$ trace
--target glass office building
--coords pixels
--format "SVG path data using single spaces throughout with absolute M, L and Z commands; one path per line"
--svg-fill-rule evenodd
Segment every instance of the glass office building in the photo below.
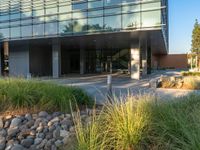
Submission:
M 146 43 L 144 47 L 149 48 L 150 54 L 166 54 L 168 51 L 168 0 L 0 0 L 0 31 L 1 53 L 1 63 L 2 73 L 5 68 L 5 58 L 8 58 L 7 62 L 10 74 L 25 74 L 25 72 L 35 75 L 52 75 L 57 71 L 56 75 L 62 75 L 77 72 L 83 73 L 104 72 L 111 70 L 115 71 L 122 69 L 130 70 L 130 54 L 131 45 L 139 44 L 141 49 L 141 43 Z M 14 71 L 13 67 L 17 68 L 22 67 L 27 66 L 26 71 L 22 68 L 22 72 Z M 59 62 L 54 62 L 54 55 L 59 55 Z M 27 49 L 27 60 L 21 60 L 25 56 L 24 50 Z M 39 69 L 35 59 L 37 59 L 41 66 L 43 67 Z M 142 50 L 140 50 L 140 61 L 142 59 Z M 9 56 L 5 56 L 5 51 L 9 51 Z M 56 54 L 54 48 L 59 50 Z M 139 67 L 142 68 L 142 61 Z M 18 57 L 23 57 L 17 61 Z M 57 65 L 55 70 L 55 63 Z M 148 54 L 148 49 L 146 53 Z

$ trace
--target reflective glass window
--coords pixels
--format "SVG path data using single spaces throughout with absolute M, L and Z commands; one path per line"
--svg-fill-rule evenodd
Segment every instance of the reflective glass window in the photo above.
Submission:
M 71 21 L 61 21 L 63 22 L 59 22 L 59 33 L 62 34 L 67 34 L 72 33 L 73 29 L 73 25 Z
M 142 10 L 146 10 L 159 9 L 161 6 L 161 2 L 155 2 L 157 3 L 153 2 L 155 3 L 146 3 L 142 4 Z
M 32 11 L 31 10 L 29 11 L 23 11 L 21 12 L 21 16 L 22 18 L 31 17 L 32 15 Z
M 45 35 L 48 35 L 57 34 L 57 22 L 52 22 L 50 23 L 46 23 L 45 26 Z
M 123 14 L 123 19 L 122 17 L 123 23 L 123 27 L 124 29 L 129 28 L 136 28 L 140 27 L 140 13 L 132 13 L 130 14 Z
M 121 15 L 117 15 L 115 16 L 111 16 L 105 17 L 105 22 L 104 23 L 105 29 L 110 31 L 117 30 L 121 28 Z
M 52 7 L 54 8 L 47 8 L 46 10 L 46 14 L 56 14 L 57 12 L 57 7 Z
M 10 25 L 13 26 L 20 25 L 20 20 L 16 21 L 14 21 L 10 22 Z
M 59 12 L 62 13 L 67 12 L 71 12 L 72 10 L 72 6 L 70 5 L 65 5 L 63 6 L 59 6 Z
M 123 5 L 124 4 L 127 4 L 135 2 L 138 2 L 142 0 L 122 0 Z M 144 1 L 145 0 L 143 0 L 143 1 Z
M 24 20 L 25 19 L 21 20 L 21 25 L 31 24 L 32 23 L 32 19 L 28 19 Z
M 71 13 L 67 13 L 65 14 L 59 15 L 59 20 L 62 21 L 63 20 L 67 20 L 71 19 L 71 15 L 72 17 Z
M 105 9 L 104 12 L 105 15 L 110 14 L 117 14 L 121 13 L 121 8 L 113 8 L 109 9 Z
M 84 18 L 88 17 L 87 16 L 87 12 L 73 12 L 73 19 Z
M 77 2 L 75 2 L 72 7 L 73 7 L 73 10 L 82 10 L 87 9 L 87 3 Z
M 33 16 L 43 16 L 44 14 L 44 9 L 39 9 L 41 10 L 33 10 Z
M 74 33 L 78 32 L 82 32 L 87 30 L 87 19 L 80 19 L 78 20 L 74 20 L 73 23 L 73 31 Z
M 148 11 L 146 12 L 142 12 L 142 27 L 148 27 L 157 26 L 161 24 L 161 11 Z
M 124 13 L 129 12 L 135 12 L 140 11 L 140 5 L 127 5 L 122 7 L 122 12 L 126 12 Z
M 9 26 L 9 22 L 2 22 L 4 23 L 0 23 L 0 28 L 3 28 L 4 26 L 4 28 Z
M 94 8 L 103 7 L 103 0 L 100 0 L 96 1 L 92 1 L 90 2 L 89 0 L 88 5 L 89 10 L 90 9 Z
M 27 37 L 30 36 L 28 37 L 32 36 L 32 26 L 21 26 L 22 37 Z
M 96 10 L 92 11 L 88 11 L 88 17 L 100 16 L 103 15 L 103 10 Z
M 103 17 L 99 17 L 97 18 L 89 18 L 88 21 L 88 29 L 89 33 L 91 31 L 98 31 L 103 30 Z
M 56 21 L 57 19 L 57 15 L 53 15 L 49 16 L 46 16 L 45 19 L 46 22 L 52 21 Z
M 33 25 L 33 36 L 40 36 L 44 35 L 44 24 L 36 24 L 38 25 Z
M 20 36 L 20 27 L 14 27 L 10 28 L 11 30 L 10 29 L 11 34 L 11 38 L 21 37 Z
M 43 17 L 37 17 L 33 18 L 33 24 L 37 24 L 40 23 L 40 24 L 44 22 L 45 20 L 45 18 Z
M 7 14 L 0 16 L 0 21 L 4 21 L 9 20 L 9 15 Z
M 4 28 L 6 29 L 0 29 L 0 39 L 5 38 L 9 38 L 9 28 Z
M 15 13 L 17 14 L 12 14 L 10 15 L 10 19 L 19 19 L 20 17 L 20 13 Z
M 104 0 L 104 5 L 106 6 L 117 5 L 121 3 L 121 0 Z

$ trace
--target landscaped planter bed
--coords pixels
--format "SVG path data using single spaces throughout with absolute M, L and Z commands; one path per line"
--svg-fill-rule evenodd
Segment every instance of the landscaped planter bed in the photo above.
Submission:
M 31 150 L 55 150 L 65 148 L 69 149 L 73 148 L 76 140 L 74 123 L 73 122 L 73 118 L 71 114 L 61 113 L 62 112 L 57 112 L 50 114 L 44 111 L 37 114 L 30 114 L 28 113 L 24 115 L 19 115 L 13 116 L 15 115 L 0 116 L 0 150 L 26 150 L 24 149 Z M 81 112 L 81 117 L 83 122 L 88 123 L 90 120 L 90 110 L 88 109 Z
M 171 76 L 173 77 L 162 77 L 158 80 L 157 84 L 158 88 L 176 89 L 193 90 L 200 90 L 200 77 L 188 76 L 187 77 L 181 76 L 173 76 L 175 77 Z
M 93 101 L 83 90 L 76 87 L 72 87 L 62 86 L 47 82 L 43 82 L 35 80 L 28 80 L 13 78 L 6 78 L 4 79 L 0 79 L 0 150 L 45 150 L 55 150 L 64 148 L 71 149 L 76 141 L 76 139 L 73 118 L 71 114 L 75 114 L 78 112 L 72 112 L 80 107 L 81 111 L 81 117 L 86 124 L 90 120 L 89 113 L 89 109 L 86 109 L 86 107 L 93 106 Z

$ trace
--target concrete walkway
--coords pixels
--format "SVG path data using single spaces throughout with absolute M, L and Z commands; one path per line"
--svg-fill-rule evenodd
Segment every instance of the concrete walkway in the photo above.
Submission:
M 158 89 L 154 90 L 150 88 L 149 87 L 149 82 L 151 79 L 160 77 L 162 75 L 172 76 L 173 75 L 178 75 L 181 73 L 178 71 L 157 71 L 146 77 L 145 78 L 138 81 L 139 80 L 134 80 L 130 79 L 129 75 L 121 74 L 112 74 L 113 78 L 112 82 L 113 88 L 113 93 L 117 96 L 125 96 L 128 94 L 136 95 L 141 94 L 150 94 L 155 95 L 162 98 L 175 97 L 183 96 L 189 94 L 190 92 L 179 90 Z M 54 79 L 45 79 L 48 81 L 54 82 L 63 85 L 71 86 L 75 86 L 79 87 L 83 89 L 96 100 L 98 104 L 105 102 L 105 95 L 107 95 L 107 75 L 103 74 L 104 75 L 86 75 L 82 76 L 78 75 L 70 75 L 64 78 Z

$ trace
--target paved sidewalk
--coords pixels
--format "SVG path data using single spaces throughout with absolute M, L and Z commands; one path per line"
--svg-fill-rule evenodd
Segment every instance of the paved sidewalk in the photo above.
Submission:
M 136 80 L 130 79 L 129 75 L 119 74 L 113 74 L 113 78 L 112 82 L 113 88 L 113 93 L 117 96 L 125 96 L 128 94 L 136 95 L 141 94 L 149 94 L 156 95 L 162 98 L 172 96 L 170 97 L 175 97 L 179 96 L 186 95 L 186 92 L 175 92 L 171 90 L 161 89 L 157 89 L 156 91 L 149 88 L 149 82 L 151 79 L 160 77 L 162 75 L 168 75 L 168 76 L 181 74 L 177 71 L 157 71 L 148 76 L 143 79 L 139 80 Z M 69 75 L 68 77 L 56 79 L 47 79 L 45 80 L 50 81 L 63 85 L 72 86 L 76 86 L 81 88 L 83 89 L 96 100 L 98 104 L 105 102 L 105 95 L 107 95 L 107 75 L 103 74 L 105 75 L 86 75 L 82 76 L 78 75 Z

